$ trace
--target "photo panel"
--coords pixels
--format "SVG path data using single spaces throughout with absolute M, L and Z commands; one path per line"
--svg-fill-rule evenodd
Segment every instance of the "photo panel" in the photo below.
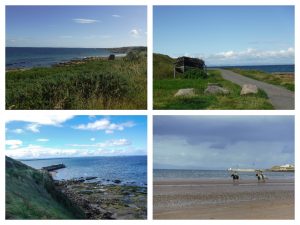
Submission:
M 294 77 L 295 67 L 295 7 L 286 5 L 280 6 L 186 6 L 159 6 L 153 7 L 153 108 L 161 110 L 175 110 L 179 109 L 186 110 L 204 109 L 225 110 L 245 110 L 250 109 L 261 110 L 280 109 L 291 110 L 295 109 L 295 81 Z
M 207 219 L 230 220 L 241 219 L 245 220 L 260 219 L 278 220 L 285 219 L 291 220 L 295 218 L 295 157 L 294 116 L 239 116 L 154 116 L 153 141 L 153 219 Z
M 62 115 L 53 113 L 53 115 L 42 115 L 31 117 L 20 115 L 6 117 L 5 182 L 5 216 L 6 220 L 25 219 L 74 219 L 105 220 L 109 219 L 120 220 L 147 220 L 147 116 L 135 116 L 67 115 Z
M 38 5 L 28 6 L 17 6 L 11 5 L 6 7 L 6 104 L 5 109 L 10 110 L 34 110 L 41 109 L 46 110 L 63 109 L 116 109 L 120 110 L 129 109 L 147 109 L 147 6 L 71 6 Z

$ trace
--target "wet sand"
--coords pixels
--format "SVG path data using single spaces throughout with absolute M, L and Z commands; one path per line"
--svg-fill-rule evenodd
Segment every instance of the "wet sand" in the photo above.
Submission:
M 230 180 L 167 180 L 163 181 L 154 181 L 153 195 L 154 195 L 153 205 L 154 219 L 294 219 L 294 180 L 268 180 L 264 183 L 259 183 L 253 180 L 247 180 L 241 181 L 237 184 L 233 184 Z

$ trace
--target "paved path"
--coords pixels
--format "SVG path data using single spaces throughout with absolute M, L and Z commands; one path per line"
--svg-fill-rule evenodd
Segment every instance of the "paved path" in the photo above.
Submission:
M 252 79 L 234 72 L 228 70 L 220 69 L 214 69 L 214 70 L 218 70 L 220 71 L 223 78 L 241 86 L 245 84 L 251 84 L 255 85 L 266 92 L 269 98 L 269 100 L 274 107 L 276 109 L 280 109 L 291 110 L 295 108 L 294 93 L 294 92 L 288 90 L 282 87 L 270 84 L 260 81 Z

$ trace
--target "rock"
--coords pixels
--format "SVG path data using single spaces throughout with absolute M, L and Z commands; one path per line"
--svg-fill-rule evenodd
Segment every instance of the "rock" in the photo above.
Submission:
M 121 180 L 115 179 L 117 180 L 112 181 L 117 184 L 121 183 Z
M 176 92 L 174 96 L 177 97 L 191 97 L 195 96 L 195 92 L 194 88 L 187 88 L 185 89 L 180 89 Z
M 92 180 L 97 178 L 98 177 L 91 176 L 90 177 L 86 177 L 85 180 Z
M 256 85 L 249 84 L 245 84 L 245 86 L 244 84 L 240 93 L 240 95 L 254 94 L 258 93 L 258 89 Z
M 207 88 L 205 89 L 204 93 L 207 94 L 229 94 L 229 90 L 226 89 L 215 84 L 209 84 Z
M 114 54 L 110 54 L 112 55 L 109 55 L 108 60 L 114 60 L 115 59 L 115 55 Z
M 89 195 L 94 193 L 94 191 L 90 190 L 83 190 L 78 192 L 80 193 L 78 194 L 85 194 Z

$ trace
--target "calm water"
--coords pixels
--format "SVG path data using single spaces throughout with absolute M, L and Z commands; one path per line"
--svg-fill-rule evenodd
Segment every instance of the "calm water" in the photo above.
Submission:
M 106 49 L 100 48 L 41 48 L 19 47 L 6 47 L 6 69 L 17 68 L 45 67 L 50 66 L 57 63 L 69 61 L 73 59 L 81 59 L 86 57 L 95 56 L 107 56 L 112 53 Z
M 263 71 L 268 73 L 281 72 L 294 72 L 295 70 L 295 66 L 293 65 L 261 65 L 259 66 L 224 66 L 221 68 L 238 68 L 244 70 L 256 70 Z
M 54 175 L 54 179 L 60 180 L 65 179 L 79 178 L 81 177 L 94 176 L 98 177 L 97 179 L 103 183 L 110 183 L 117 178 L 123 182 L 120 184 L 132 184 L 140 186 L 146 186 L 147 182 L 147 156 L 120 156 L 118 157 L 91 157 L 69 158 L 54 159 L 32 160 L 27 160 L 21 161 L 24 163 L 34 168 L 39 169 L 42 167 L 56 164 L 63 163 L 66 165 L 66 168 L 60 169 L 56 171 L 58 172 Z
M 230 175 L 232 174 L 228 171 L 226 170 L 177 170 L 169 169 L 171 170 L 161 169 L 154 169 L 154 180 L 179 179 L 197 179 L 201 180 L 201 179 L 205 180 L 210 179 L 214 180 L 215 179 L 231 179 Z M 264 172 L 265 175 L 270 179 L 294 179 L 294 173 L 286 172 Z M 240 172 L 239 175 L 240 175 L 240 179 L 255 180 L 257 179 L 254 172 Z

